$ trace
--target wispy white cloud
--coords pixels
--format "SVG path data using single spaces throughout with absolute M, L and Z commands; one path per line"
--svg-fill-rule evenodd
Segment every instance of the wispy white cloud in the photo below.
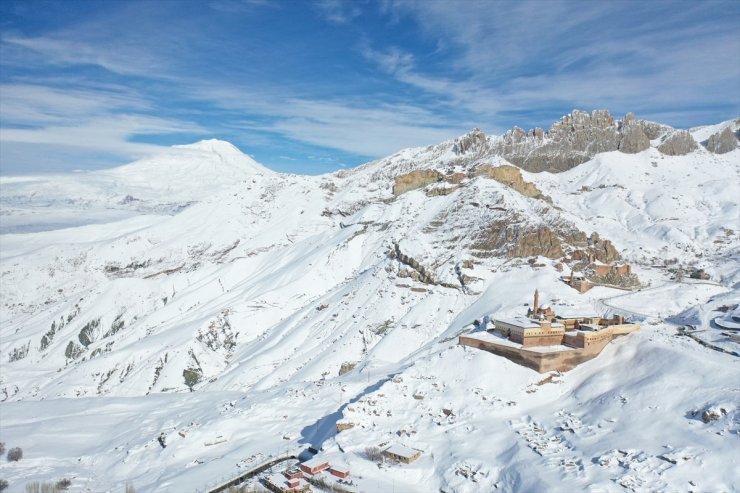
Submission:
M 24 37 L 4 37 L 2 41 L 12 46 L 20 47 L 32 52 L 41 57 L 48 63 L 71 66 L 90 65 L 98 66 L 116 74 L 142 76 L 150 77 L 166 73 L 168 65 L 166 59 L 154 56 L 145 49 L 140 49 L 135 46 L 119 41 L 107 39 L 98 42 L 94 39 L 84 40 L 72 38 L 73 33 L 61 33 L 54 36 Z
M 346 24 L 362 14 L 362 10 L 357 1 L 335 0 L 317 0 L 316 5 L 326 20 L 336 24 Z
M 626 11 L 624 3 L 584 2 L 535 2 L 495 3 L 472 0 L 463 7 L 453 1 L 387 0 L 382 5 L 395 22 L 403 18 L 412 18 L 428 37 L 438 41 L 446 56 L 436 58 L 443 63 L 450 63 L 455 70 L 441 70 L 417 64 L 412 56 L 395 48 L 377 51 L 365 47 L 363 54 L 404 83 L 439 97 L 447 104 L 465 108 L 473 114 L 495 117 L 497 112 L 516 112 L 556 106 L 605 107 L 656 113 L 665 107 L 686 105 L 684 119 L 692 112 L 692 107 L 733 104 L 740 111 L 740 39 L 737 35 L 736 22 L 718 22 L 706 15 L 707 7 L 729 7 L 731 3 L 682 4 L 680 8 L 662 1 L 648 4 L 631 3 Z
M 263 116 L 266 120 L 251 124 L 245 123 L 244 128 L 276 133 L 297 141 L 370 157 L 379 157 L 399 150 L 405 147 L 427 145 L 451 138 L 467 130 L 465 125 L 451 125 L 441 116 L 417 106 L 406 104 L 393 104 L 375 101 L 373 106 L 350 100 L 330 100 L 299 98 L 285 99 L 280 91 L 245 91 L 241 88 L 208 84 L 203 84 L 193 88 L 192 97 L 200 98 L 220 107 L 232 111 L 242 111 Z

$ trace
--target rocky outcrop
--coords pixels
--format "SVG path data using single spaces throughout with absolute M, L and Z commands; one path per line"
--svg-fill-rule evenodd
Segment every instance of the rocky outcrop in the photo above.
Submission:
M 408 191 L 420 188 L 425 186 L 442 180 L 442 174 L 435 170 L 421 169 L 423 170 L 417 170 L 401 175 L 395 177 L 393 188 L 393 194 L 397 196 Z
M 610 240 L 601 239 L 597 233 L 592 233 L 590 238 L 583 232 L 565 224 L 557 225 L 542 225 L 534 227 L 521 223 L 517 217 L 513 217 L 489 223 L 470 246 L 473 254 L 478 257 L 487 257 L 500 255 L 510 257 L 533 257 L 542 256 L 554 259 L 563 257 L 568 251 L 571 258 L 577 261 L 592 262 L 597 260 L 607 264 L 621 259 L 621 256 Z
M 708 151 L 718 154 L 723 154 L 735 150 L 738 145 L 738 139 L 737 137 L 730 127 L 726 127 L 725 129 L 710 136 L 708 140 L 702 143 Z
M 430 272 L 415 259 L 401 252 L 399 244 L 394 244 L 394 248 L 390 250 L 389 255 L 391 258 L 399 260 L 402 263 L 412 268 L 414 271 L 408 271 L 404 269 L 399 272 L 399 277 L 409 277 L 420 282 L 428 284 L 437 284 L 431 272 Z
M 548 171 L 553 172 L 565 171 L 589 160 L 598 153 L 619 150 L 626 153 L 636 153 L 649 148 L 651 139 L 656 139 L 672 130 L 670 127 L 656 123 L 635 119 L 632 113 L 628 113 L 622 122 L 616 122 L 608 110 L 596 110 L 590 113 L 574 110 L 571 114 L 564 116 L 546 132 L 538 128 L 526 132 L 516 126 L 504 134 L 500 140 L 491 146 L 491 153 L 502 156 L 510 162 L 525 170 L 532 172 Z
M 639 123 L 648 139 L 653 140 L 665 135 L 669 133 L 673 130 L 672 127 L 655 122 L 644 120 L 638 120 L 638 124 Z
M 513 247 L 509 251 L 509 256 L 516 257 L 523 257 L 542 256 L 550 258 L 558 258 L 563 255 L 562 242 L 557 234 L 547 227 L 541 227 L 535 230 L 527 232 L 519 236 Z
M 486 229 L 478 235 L 475 242 L 470 246 L 475 256 L 486 257 L 498 255 L 505 255 L 511 257 L 520 257 L 543 256 L 550 258 L 557 258 L 563 256 L 563 245 L 561 239 L 553 230 L 546 226 L 541 226 L 535 229 L 524 227 L 518 224 L 503 220 L 490 223 Z
M 516 127 L 506 133 L 496 147 L 495 152 L 523 169 L 533 172 L 548 171 L 564 171 L 587 161 L 596 153 L 617 150 L 619 140 L 618 129 L 610 113 L 605 110 L 595 110 L 590 114 L 575 110 L 552 126 L 548 132 L 544 132 L 540 129 L 535 129 L 528 132 Z
M 621 135 L 619 143 L 618 150 L 624 153 L 633 154 L 638 153 L 647 149 L 650 147 L 650 140 L 643 129 L 643 125 L 635 121 L 633 117 L 629 118 L 632 114 L 628 114 L 623 123 L 621 129 Z
M 698 147 L 697 143 L 689 132 L 684 130 L 676 130 L 664 136 L 661 143 L 658 147 L 658 149 L 661 153 L 672 156 L 685 155 L 696 150 Z
M 489 149 L 488 140 L 484 133 L 477 128 L 474 128 L 471 132 L 455 140 L 452 151 L 458 155 L 473 153 L 477 153 L 478 154 L 487 152 Z
M 586 263 L 597 261 L 607 264 L 621 259 L 621 256 L 610 240 L 605 239 L 601 239 L 598 233 L 594 232 L 586 239 L 585 233 L 580 237 L 569 242 L 569 244 L 579 247 L 570 253 L 570 258 L 576 261 Z M 579 241 L 582 237 L 585 241 Z
M 515 190 L 525 196 L 536 198 L 551 202 L 551 198 L 545 195 L 533 184 L 524 180 L 521 173 L 520 169 L 508 165 L 496 166 L 484 165 L 479 167 L 475 170 L 474 175 L 481 176 L 495 180 Z

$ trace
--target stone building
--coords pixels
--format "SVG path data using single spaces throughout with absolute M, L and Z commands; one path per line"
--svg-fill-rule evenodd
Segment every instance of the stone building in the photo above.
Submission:
M 421 455 L 422 451 L 414 449 L 398 444 L 393 444 L 382 452 L 383 456 L 388 458 L 394 460 L 408 464 L 418 459 Z
M 477 348 L 502 356 L 516 363 L 533 369 L 539 372 L 570 370 L 579 364 L 594 358 L 615 338 L 639 330 L 639 324 L 626 323 L 623 317 L 616 315 L 610 319 L 597 316 L 579 316 L 559 317 L 550 310 L 543 312 L 539 305 L 539 293 L 535 289 L 535 304 L 528 312 L 529 317 L 493 318 L 495 328 L 460 336 L 459 341 L 461 345 Z

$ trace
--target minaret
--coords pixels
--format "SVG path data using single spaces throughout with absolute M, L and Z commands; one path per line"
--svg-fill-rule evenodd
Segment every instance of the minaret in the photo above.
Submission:
M 533 313 L 534 318 L 538 315 L 539 309 L 539 294 L 537 289 L 535 289 L 534 296 Z

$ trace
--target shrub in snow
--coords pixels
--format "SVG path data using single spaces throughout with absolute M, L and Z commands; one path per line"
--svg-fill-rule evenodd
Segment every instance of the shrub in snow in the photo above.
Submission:
M 71 480 L 67 478 L 60 479 L 62 480 L 57 481 L 56 485 L 55 485 L 57 490 L 62 491 L 66 490 L 70 487 L 72 482 Z
M 130 483 L 127 483 L 125 487 L 125 493 L 136 493 L 135 487 Z
M 4 442 L 0 442 L 0 454 L 4 454 L 6 449 L 5 447 L 5 443 Z
M 3 491 L 8 488 L 9 484 L 7 480 L 3 479 L 0 479 L 0 492 Z
M 192 393 L 194 386 L 200 382 L 202 378 L 202 374 L 199 370 L 189 369 L 185 369 L 183 372 L 183 377 L 186 385 Z
M 368 459 L 374 462 L 382 462 L 383 458 L 382 451 L 379 447 L 375 446 L 369 446 L 365 448 L 365 453 Z
M 23 457 L 23 452 L 21 448 L 17 447 L 16 447 L 9 450 L 7 456 L 7 460 L 11 462 L 18 461 Z

